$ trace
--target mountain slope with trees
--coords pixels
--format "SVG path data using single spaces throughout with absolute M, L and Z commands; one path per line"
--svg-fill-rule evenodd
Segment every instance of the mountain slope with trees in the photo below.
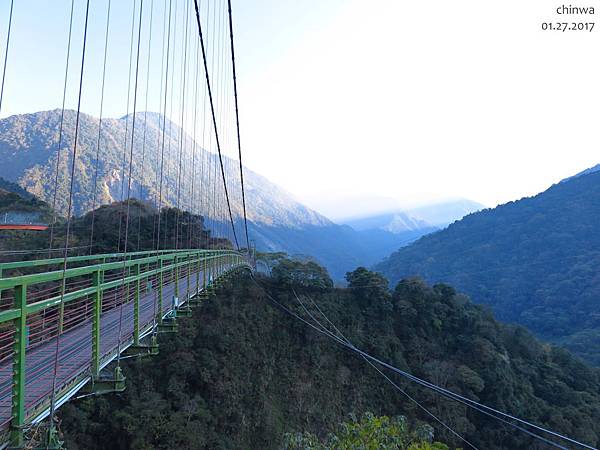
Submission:
M 408 276 L 418 275 L 430 282 L 446 282 L 465 292 L 476 302 L 490 305 L 500 320 L 522 324 L 544 339 L 563 345 L 595 364 L 600 366 L 600 172 L 591 171 L 555 185 L 537 196 L 520 200 L 470 215 L 443 230 L 424 237 L 407 247 L 401 249 L 374 267 L 394 282 Z
M 420 377 L 481 402 L 512 413 L 595 446 L 600 443 L 600 372 L 587 366 L 566 351 L 537 341 L 524 328 L 499 324 L 484 307 L 476 305 L 447 285 L 429 286 L 417 279 L 403 281 L 390 291 L 384 278 L 361 267 L 348 275 L 348 289 L 334 289 L 326 271 L 313 263 L 283 260 L 273 268 L 273 278 L 258 277 L 258 285 L 250 277 L 239 277 L 194 311 L 192 319 L 181 319 L 179 335 L 160 335 L 160 354 L 154 358 L 124 361 L 128 387 L 124 394 L 85 398 L 70 403 L 59 411 L 68 449 L 110 450 L 172 449 L 281 449 L 290 436 L 301 434 L 317 447 L 333 432 L 354 413 L 358 417 L 367 412 L 391 417 L 404 416 L 414 425 L 430 424 L 436 439 L 452 447 L 468 448 L 439 426 L 359 358 L 272 305 L 268 295 L 305 317 L 292 292 L 293 288 L 311 309 L 309 297 L 315 301 L 334 324 L 358 347 Z M 482 449 L 540 450 L 548 448 L 519 432 L 390 374 L 399 385 L 470 442 Z

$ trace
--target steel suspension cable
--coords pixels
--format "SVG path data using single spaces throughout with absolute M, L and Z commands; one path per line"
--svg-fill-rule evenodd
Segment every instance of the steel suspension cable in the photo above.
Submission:
M 110 19 L 111 0 L 108 0 L 104 50 L 101 93 L 98 130 L 95 165 L 93 187 L 93 200 L 91 224 L 89 251 L 91 256 L 93 252 L 94 229 L 95 223 L 95 218 L 97 203 L 97 184 L 99 168 L 100 142 L 101 142 L 103 113 L 105 86 L 107 56 Z
M 152 250 L 156 249 L 158 250 L 157 227 L 160 216 L 159 193 L 159 187 L 161 175 L 161 149 L 162 131 L 161 126 L 163 113 L 165 110 L 163 107 L 163 86 L 165 62 L 166 33 L 167 27 L 167 0 L 164 0 L 163 7 L 162 48 L 161 55 L 160 83 L 159 88 L 159 93 L 157 125 L 156 161 L 155 176 L 155 187 L 156 191 L 154 195 L 155 218 L 153 222 L 152 243 Z
M 193 102 L 194 106 L 193 110 L 192 127 L 192 147 L 191 151 L 192 161 L 190 191 L 190 222 L 187 229 L 188 233 L 187 246 L 189 249 L 193 248 L 192 239 L 193 233 L 192 229 L 193 227 L 192 223 L 196 205 L 195 198 L 195 181 L 197 169 L 196 164 L 196 140 L 197 122 L 198 76 L 197 77 L 198 67 L 197 40 L 196 38 L 195 61 L 194 79 L 193 98 Z
M 135 28 L 136 8 L 137 2 L 133 0 L 133 8 L 131 28 L 130 43 L 129 62 L 126 105 L 125 126 L 122 161 L 121 164 L 121 186 L 119 210 L 119 222 L 118 231 L 117 252 L 120 251 L 122 231 L 123 209 L 123 205 L 125 185 L 125 175 L 126 165 L 128 136 L 129 114 L 130 93 L 131 83 L 131 76 L 133 55 L 134 37 Z
M 182 173 L 182 160 L 184 149 L 185 103 L 186 91 L 186 79 L 188 32 L 188 27 L 189 23 L 188 16 L 188 8 L 189 4 L 187 1 L 184 11 L 185 22 L 184 31 L 184 44 L 182 58 L 181 91 L 181 96 L 180 105 L 181 109 L 180 118 L 180 130 L 178 134 L 178 147 L 179 145 L 178 154 L 177 189 L 176 206 L 175 242 L 175 249 L 179 248 L 180 215 L 181 207 Z
M 217 171 L 216 152 L 213 157 L 211 154 L 211 168 L 210 166 L 212 185 L 212 200 L 211 204 L 212 208 L 212 212 L 210 216 L 212 219 L 211 229 L 215 238 L 213 241 L 213 248 L 216 248 L 218 233 L 219 233 L 217 209 Z M 211 76 L 214 76 L 216 39 L 216 7 L 214 5 L 212 15 L 212 32 L 207 35 L 211 37 Z M 209 135 L 210 141 L 210 149 L 213 150 L 214 131 Z M 210 15 L 210 10 L 207 10 L 207 27 L 210 23 L 209 21 Z
M 242 156 L 239 119 L 238 100 L 237 80 L 236 73 L 233 32 L 232 13 L 231 0 L 228 0 L 229 32 L 230 30 L 231 58 L 234 94 L 235 107 L 236 125 L 238 149 L 239 167 L 241 187 L 244 227 L 248 252 L 250 251 L 250 247 L 248 230 L 247 219 L 246 202 L 243 171 Z
M 404 390 L 372 362 L 364 356 L 360 355 L 364 361 L 368 363 L 373 368 L 391 384 L 395 388 L 411 401 L 414 404 L 437 422 L 444 428 L 460 440 L 468 445 L 475 450 L 479 450 L 476 446 L 467 440 L 439 418 Z M 323 312 L 316 302 L 309 296 L 308 297 L 311 302 L 321 315 L 332 327 L 335 331 L 335 333 L 332 332 L 319 321 L 306 307 L 295 291 L 296 290 L 292 289 L 293 294 L 301 306 L 304 310 L 318 327 L 331 337 L 337 340 L 341 340 L 348 345 L 352 346 L 351 342 L 348 339 Z
M 7 31 L 7 36 L 4 55 L 4 61 L 3 65 L 2 78 L 0 86 L 0 113 L 2 108 L 4 90 L 8 58 L 10 39 L 11 35 L 12 23 L 13 12 L 14 0 L 11 0 L 9 14 L 8 26 Z
M 71 0 L 71 3 L 67 49 L 64 81 L 63 86 L 63 94 L 59 130 L 59 137 L 57 145 L 57 155 L 55 173 L 52 207 L 52 220 L 50 228 L 49 245 L 49 257 L 51 257 L 53 246 L 53 240 L 57 217 L 56 210 L 56 205 L 58 186 L 58 182 L 60 166 L 60 158 L 62 151 L 62 143 L 64 119 L 66 95 L 68 78 L 70 55 L 72 32 L 73 18 L 74 4 L 74 0 Z
M 168 26 L 167 35 L 166 63 L 164 95 L 164 111 L 162 119 L 162 124 L 160 152 L 160 171 L 159 194 L 158 219 L 157 228 L 157 242 L 156 244 L 157 256 L 160 249 L 160 238 L 162 215 L 161 211 L 162 205 L 163 176 L 164 166 L 165 133 L 166 123 L 166 114 L 167 102 L 169 62 L 170 40 L 171 20 L 172 0 L 169 0 Z M 162 311 L 158 312 L 162 314 Z
M 81 105 L 85 60 L 89 11 L 89 6 L 90 0 L 86 0 L 86 7 L 85 18 L 79 86 L 79 90 L 74 137 L 72 162 L 70 172 L 70 185 L 68 201 L 68 209 L 64 251 L 62 269 L 62 282 L 60 298 L 60 312 L 64 311 L 64 299 L 66 288 L 66 275 L 68 256 L 68 249 L 72 216 L 72 210 L 74 183 L 77 154 L 77 146 Z M 56 345 L 55 349 L 50 410 L 50 426 L 52 431 L 54 425 L 54 415 L 56 407 L 56 388 L 59 364 L 60 343 L 62 334 L 63 317 L 61 313 L 57 327 Z M 47 449 L 50 443 L 48 439 Z
M 402 376 L 447 398 L 458 402 L 466 406 L 478 411 L 491 418 L 495 419 L 547 444 L 560 449 L 567 450 L 567 447 L 552 441 L 526 429 L 508 420 L 513 420 L 527 426 L 582 447 L 591 450 L 596 450 L 595 448 L 586 444 L 519 418 L 513 415 L 508 414 L 460 395 L 419 378 L 407 372 L 401 370 L 363 351 L 351 344 L 347 344 L 341 339 L 329 335 L 314 325 L 308 322 L 272 297 L 265 288 L 260 285 L 253 276 L 253 281 L 264 290 L 268 298 L 285 312 L 306 324 L 320 333 L 327 335 L 346 348 Z
M 210 233 L 208 228 L 209 214 L 209 208 L 208 193 L 210 190 L 210 170 L 206 168 L 210 162 L 206 144 L 206 129 L 207 107 L 207 91 L 206 86 L 203 86 L 203 94 L 202 133 L 201 159 L 200 190 L 200 209 L 202 217 L 202 228 L 207 230 L 205 247 L 208 248 L 210 243 Z M 198 39 L 198 46 L 197 53 L 200 53 L 199 38 Z M 207 2 L 207 10 L 208 12 L 211 3 Z M 209 171 L 205 173 L 205 169 Z
M 167 0 L 164 0 L 163 7 L 163 22 L 162 43 L 161 66 L 161 75 L 159 91 L 159 116 L 157 117 L 158 131 L 157 137 L 156 180 L 157 188 L 159 183 L 159 172 L 160 174 L 160 180 L 162 180 L 162 162 L 160 157 L 159 159 L 160 149 L 161 132 L 160 125 L 161 119 L 160 115 L 162 100 L 163 81 L 165 60 L 165 42 L 167 23 Z M 161 214 L 158 194 L 154 196 L 154 206 L 157 212 L 156 215 L 156 220 L 153 221 L 152 246 L 153 251 L 155 247 L 156 242 L 156 255 L 158 258 L 159 252 L 160 235 L 157 237 L 156 230 Z M 157 326 L 158 289 L 154 289 L 153 310 L 153 326 L 152 328 L 154 336 L 156 336 Z M 157 261 L 157 269 L 160 263 Z M 159 169 L 159 160 L 160 162 L 160 172 Z M 164 124 L 163 126 L 163 133 L 164 131 Z
M 132 180 L 133 164 L 133 156 L 135 133 L 137 98 L 138 85 L 139 65 L 141 34 L 143 18 L 143 0 L 140 0 L 140 4 L 138 26 L 138 33 L 136 59 L 133 106 L 133 110 L 131 136 L 131 141 L 129 159 L 127 193 L 125 225 L 124 248 L 123 258 L 122 277 L 121 287 L 123 296 L 120 304 L 118 336 L 117 366 L 120 366 L 121 343 L 122 333 L 123 311 L 123 305 L 128 299 L 126 297 L 125 280 L 128 246 L 130 215 L 131 184 Z
M 151 51 L 153 16 L 154 6 L 154 0 L 151 0 L 150 9 L 149 29 L 147 62 L 145 96 L 144 118 L 142 143 L 141 172 L 143 175 L 145 166 L 146 148 L 147 122 L 148 105 L 150 72 Z M 141 232 L 141 223 L 142 215 L 141 212 L 138 216 L 137 239 L 136 249 L 138 252 L 140 248 Z M 140 176 L 139 201 L 144 202 L 143 195 L 143 181 Z
M 216 119 L 214 105 L 210 83 L 210 79 L 208 69 L 206 58 L 206 54 L 203 40 L 202 29 L 199 12 L 198 0 L 194 0 L 195 11 L 198 30 L 202 51 L 205 75 L 208 92 L 214 131 L 216 144 L 217 146 L 222 179 L 223 179 L 223 188 L 225 193 L 229 215 L 229 219 L 232 227 L 236 248 L 239 249 L 239 245 L 235 229 L 229 196 L 227 186 L 223 164 L 223 160 L 221 150 L 218 134 L 217 122 Z
M 178 18 L 177 14 L 178 8 L 178 1 L 175 0 L 174 11 L 173 43 L 172 65 L 171 70 L 171 87 L 169 99 L 169 139 L 167 147 L 168 161 L 172 160 L 171 144 L 173 140 L 173 120 L 172 122 L 173 114 L 173 110 L 175 87 L 174 81 L 175 79 L 175 68 L 177 48 L 176 49 L 177 41 L 177 22 Z M 166 250 L 169 246 L 169 237 L 168 233 L 169 229 L 169 216 L 168 211 L 165 217 L 164 247 Z M 166 194 L 167 202 L 169 199 L 169 192 L 170 184 L 166 182 Z M 169 165 L 167 165 L 167 173 L 166 178 L 169 179 Z M 173 236 L 175 230 L 173 228 Z

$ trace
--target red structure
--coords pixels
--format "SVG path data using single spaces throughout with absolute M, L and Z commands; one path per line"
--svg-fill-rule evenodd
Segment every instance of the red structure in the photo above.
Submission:
M 0 224 L 0 230 L 14 230 L 37 231 L 42 231 L 48 229 L 48 225 L 21 224 Z

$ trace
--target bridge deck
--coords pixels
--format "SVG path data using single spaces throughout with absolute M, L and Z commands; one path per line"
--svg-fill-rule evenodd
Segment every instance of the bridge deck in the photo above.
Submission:
M 26 381 L 25 396 L 26 414 L 30 416 L 33 411 L 39 415 L 48 405 L 52 390 L 56 349 L 56 336 L 40 344 L 26 350 Z M 90 374 L 92 355 L 92 320 L 90 319 L 63 333 L 60 338 L 56 389 L 59 391 L 79 376 Z M 102 359 L 109 360 L 111 355 L 116 356 L 119 346 L 119 335 L 121 343 L 121 351 L 132 342 L 134 329 L 134 305 L 132 300 L 122 305 L 122 309 L 118 306 L 101 314 L 100 342 Z M 12 383 L 12 359 L 6 358 L 0 365 L 0 427 L 6 428 L 11 421 Z M 151 290 L 141 295 L 139 301 L 139 321 L 141 333 L 152 329 L 157 305 L 157 294 L 155 290 Z M 173 309 L 172 301 L 175 291 L 175 282 L 163 285 L 163 316 Z M 191 272 L 189 279 L 189 293 L 193 293 L 202 287 L 203 272 Z M 188 278 L 186 274 L 179 279 L 179 292 L 183 302 L 187 301 Z M 196 285 L 196 275 L 199 274 L 200 286 Z

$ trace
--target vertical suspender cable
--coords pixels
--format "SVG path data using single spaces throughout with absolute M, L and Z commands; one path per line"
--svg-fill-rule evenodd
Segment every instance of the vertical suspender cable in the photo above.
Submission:
M 125 185 L 125 173 L 127 149 L 128 137 L 129 113 L 130 90 L 131 84 L 131 73 L 132 67 L 133 47 L 135 26 L 136 8 L 136 3 L 134 0 L 133 5 L 133 9 L 131 30 L 130 43 L 129 66 L 128 74 L 127 97 L 126 104 L 125 127 L 125 133 L 124 137 L 122 161 L 121 174 L 121 190 L 120 194 L 119 215 L 118 240 L 117 243 L 117 252 L 120 251 L 122 231 L 123 209 L 123 205 Z
M 184 30 L 184 41 L 182 57 L 181 94 L 181 105 L 179 141 L 177 180 L 176 209 L 175 240 L 175 249 L 179 248 L 179 237 L 181 214 L 181 205 L 182 173 L 183 167 L 182 160 L 184 149 L 184 126 L 185 120 L 184 116 L 185 108 L 186 71 L 187 63 L 187 48 L 188 26 L 189 22 L 188 17 L 188 9 L 189 3 L 186 2 L 186 6 L 184 10 L 185 23 Z
M 194 206 L 198 206 L 198 215 L 200 215 L 200 209 L 199 204 L 197 205 L 195 201 L 195 180 L 197 171 L 196 162 L 196 149 L 197 145 L 196 141 L 197 123 L 198 87 L 198 65 L 199 61 L 198 54 L 198 42 L 196 38 L 195 59 L 195 68 L 193 72 L 194 76 L 194 102 L 193 125 L 192 148 L 192 167 L 191 190 L 191 210 L 190 221 L 194 210 Z M 193 243 L 193 227 L 190 223 L 188 230 L 189 235 L 188 242 L 188 248 L 192 248 L 196 247 Z M 199 179 L 200 183 L 203 180 Z
M 13 12 L 14 0 L 11 0 L 9 15 L 6 44 L 5 47 L 4 62 L 3 67 L 2 78 L 0 88 L 0 113 L 1 110 L 3 99 L 5 81 L 7 65 L 11 32 Z
M 209 153 L 205 144 L 206 134 L 206 127 L 207 105 L 206 99 L 207 95 L 206 87 L 204 87 L 203 92 L 202 135 L 201 158 L 202 156 L 201 164 L 200 183 L 200 209 L 202 217 L 202 228 L 206 230 L 206 237 L 205 248 L 208 248 L 210 235 L 209 234 L 208 224 L 209 218 L 209 208 L 208 193 L 210 189 L 210 169 L 207 173 L 205 170 L 209 163 Z M 207 1 L 207 12 L 210 7 L 210 3 Z M 197 53 L 200 52 L 200 48 L 198 44 Z
M 166 116 L 167 94 L 169 65 L 170 37 L 172 0 L 169 0 L 168 28 L 167 35 L 166 65 L 165 76 L 164 99 L 164 111 L 162 119 L 162 139 L 160 147 L 161 151 L 160 162 L 159 201 L 157 231 L 157 245 L 156 243 L 157 256 L 160 248 L 160 241 L 161 223 L 162 213 L 161 215 L 162 201 L 163 173 L 164 167 L 164 157 Z M 162 311 L 158 312 L 162 314 Z
M 100 146 L 102 130 L 103 106 L 104 101 L 106 69 L 108 42 L 110 18 L 111 0 L 108 1 L 106 28 L 104 50 L 103 66 L 101 90 L 101 94 L 99 119 L 95 166 L 93 186 L 94 186 L 92 212 L 89 251 L 90 255 L 93 254 L 94 227 L 95 225 L 95 215 L 97 204 L 97 184 L 99 168 L 99 164 Z
M 159 114 L 157 118 L 158 129 L 157 144 L 156 173 L 156 184 L 158 188 L 159 177 L 162 183 L 162 159 L 160 156 L 160 149 L 161 131 L 160 127 L 161 119 L 160 115 L 162 102 L 163 77 L 165 61 L 165 39 L 167 24 L 167 0 L 164 0 L 163 7 L 163 26 L 162 41 L 161 64 L 161 73 L 159 93 Z M 154 204 L 156 212 L 156 219 L 153 223 L 152 244 L 153 251 L 156 243 L 156 253 L 157 259 L 155 268 L 158 269 L 160 266 L 160 261 L 158 260 L 160 241 L 160 236 L 157 236 L 157 228 L 160 221 L 161 205 L 162 200 L 155 194 L 155 200 Z M 154 288 L 153 315 L 153 332 L 156 333 L 158 300 L 159 293 L 158 288 Z M 155 283 L 158 284 L 160 274 L 156 274 Z
M 118 341 L 117 362 L 117 366 L 120 366 L 121 343 L 122 333 L 123 309 L 123 304 L 129 299 L 124 297 L 127 291 L 125 288 L 126 266 L 127 261 L 130 213 L 131 186 L 133 166 L 133 154 L 135 133 L 136 115 L 137 95 L 139 67 L 139 61 L 141 34 L 143 14 L 143 0 L 140 0 L 140 4 L 138 28 L 138 32 L 134 88 L 133 109 L 131 135 L 131 140 L 129 160 L 126 208 L 125 227 L 124 240 L 122 276 L 122 281 L 121 285 L 123 297 L 120 305 L 119 318 Z
M 59 138 L 57 146 L 57 156 L 55 172 L 54 187 L 52 206 L 52 222 L 50 227 L 49 248 L 49 257 L 52 256 L 54 234 L 56 223 L 56 205 L 58 186 L 58 182 L 60 166 L 60 160 L 62 143 L 64 119 L 66 93 L 67 87 L 69 66 L 72 31 L 74 4 L 74 0 L 72 0 L 71 3 L 68 38 L 64 80 L 63 87 L 63 93 L 59 131 Z
M 198 1 L 194 0 L 198 30 L 202 51 L 205 74 L 211 109 L 212 118 L 215 137 L 217 147 L 222 178 L 223 178 L 223 186 L 226 198 L 229 215 L 229 219 L 232 227 L 236 248 L 240 249 L 236 234 L 231 209 L 223 165 L 223 160 L 218 136 L 218 132 L 214 106 L 207 64 L 206 59 L 206 54 L 203 40 L 202 31 L 198 6 Z
M 250 251 L 250 247 L 249 240 L 247 220 L 246 204 L 244 182 L 241 145 L 238 103 L 238 99 L 237 82 L 235 62 L 234 44 L 232 16 L 231 0 L 228 0 L 228 5 L 229 27 L 230 33 L 231 55 L 234 95 L 236 120 L 237 138 L 238 148 L 239 166 L 241 187 L 244 224 L 245 233 L 248 252 Z
M 60 306 L 64 308 L 64 299 L 66 287 L 66 277 L 68 250 L 72 211 L 72 206 L 75 172 L 77 153 L 77 146 L 82 93 L 84 69 L 87 38 L 87 32 L 90 0 L 87 0 L 86 7 L 82 54 L 80 74 L 78 99 L 75 128 L 73 150 L 73 154 L 70 172 L 70 187 L 68 201 L 68 209 L 62 272 L 62 282 L 60 300 Z M 56 390 L 59 362 L 59 354 L 61 337 L 60 326 L 57 331 L 53 373 L 51 399 L 50 412 L 50 425 L 52 430 L 54 426 L 54 415 L 56 407 Z
M 149 88 L 151 53 L 152 31 L 154 4 L 154 0 L 152 0 L 150 6 L 149 38 L 148 39 L 148 49 L 146 73 L 145 101 L 144 116 L 144 128 L 142 142 L 142 147 L 141 170 L 144 174 L 145 166 L 146 143 L 147 127 L 147 120 Z M 136 251 L 140 251 L 141 227 L 141 222 L 142 214 L 138 214 L 138 219 L 137 242 Z M 139 197 L 140 202 L 143 202 L 143 180 L 140 178 Z
M 159 194 L 158 196 L 159 186 L 159 177 L 161 177 L 161 150 L 161 130 L 162 114 L 164 110 L 162 106 L 163 100 L 163 84 L 165 61 L 165 55 L 167 20 L 167 0 L 164 0 L 163 7 L 163 21 L 162 40 L 161 63 L 160 76 L 159 95 L 157 125 L 156 163 L 155 182 L 156 191 L 154 195 L 155 218 L 153 222 L 152 243 L 152 250 L 158 249 L 158 245 L 154 246 L 157 240 L 157 226 L 160 215 Z

